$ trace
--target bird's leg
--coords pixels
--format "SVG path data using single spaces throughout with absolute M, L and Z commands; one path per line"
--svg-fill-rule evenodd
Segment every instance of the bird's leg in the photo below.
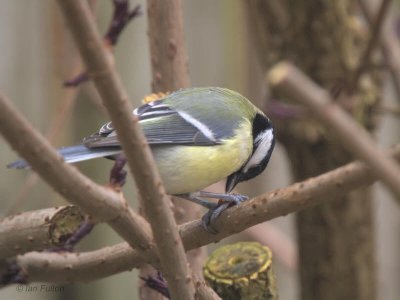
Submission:
M 200 191 L 196 193 L 198 193 L 198 197 L 203 197 L 208 198 L 219 199 L 223 201 L 224 202 L 229 202 L 234 205 L 237 205 L 249 199 L 247 196 L 239 194 L 232 194 L 216 193 L 204 191 Z
M 210 210 L 215 208 L 218 207 L 218 203 L 212 202 L 205 199 L 199 197 L 198 192 L 193 193 L 181 194 L 176 195 L 176 196 L 192 202 L 202 206 Z
M 176 195 L 178 196 L 198 204 L 210 210 L 202 217 L 202 225 L 205 230 L 209 232 L 215 234 L 219 232 L 213 228 L 212 228 L 211 224 L 214 220 L 218 218 L 221 213 L 231 206 L 239 204 L 249 199 L 247 196 L 238 194 L 231 194 L 215 193 L 203 191 L 189 193 L 188 194 Z M 220 199 L 218 203 L 212 202 L 205 199 L 204 198 Z

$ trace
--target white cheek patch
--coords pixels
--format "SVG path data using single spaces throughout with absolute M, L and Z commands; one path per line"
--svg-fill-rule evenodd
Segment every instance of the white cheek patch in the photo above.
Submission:
M 184 112 L 180 111 L 178 111 L 179 115 L 186 121 L 195 127 L 206 137 L 210 140 L 212 141 L 216 141 L 214 134 L 209 127 L 208 127 L 203 123 Z
M 266 156 L 272 145 L 273 137 L 273 130 L 270 128 L 258 134 L 256 138 L 255 139 L 255 144 L 259 143 L 258 144 L 256 148 L 249 161 L 248 161 L 243 169 L 244 174 L 245 173 L 252 167 L 257 165 L 261 163 L 261 162 Z

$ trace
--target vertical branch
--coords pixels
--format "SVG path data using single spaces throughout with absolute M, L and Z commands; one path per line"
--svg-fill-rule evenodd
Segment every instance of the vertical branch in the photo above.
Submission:
M 194 287 L 187 264 L 184 250 L 172 212 L 169 206 L 169 199 L 166 194 L 148 145 L 138 123 L 137 117 L 131 115 L 132 109 L 128 101 L 128 97 L 126 92 L 108 54 L 103 46 L 103 43 L 86 3 L 79 0 L 60 0 L 59 4 L 87 67 L 88 73 L 92 78 L 115 127 L 130 168 L 142 198 L 144 208 L 149 220 L 157 246 L 163 273 L 167 280 L 172 298 L 186 300 L 194 299 Z
M 176 0 L 162 1 L 154 0 L 147 0 L 148 24 L 148 29 L 152 74 L 152 88 L 153 92 L 165 92 L 172 91 L 190 86 L 190 81 L 188 67 L 188 61 L 184 39 L 184 25 L 182 7 L 182 0 Z M 199 216 L 201 208 L 190 202 L 173 198 L 175 218 L 179 224 L 189 221 Z M 199 248 L 188 253 L 188 259 L 194 272 L 201 276 L 202 265 L 205 257 L 205 249 Z
M 190 83 L 188 72 L 187 57 L 184 41 L 182 6 L 181 0 L 158 1 L 159 0 L 147 0 L 148 10 L 148 27 L 151 58 L 151 64 L 153 77 L 152 88 L 154 92 L 162 92 L 173 91 L 180 88 L 188 87 Z

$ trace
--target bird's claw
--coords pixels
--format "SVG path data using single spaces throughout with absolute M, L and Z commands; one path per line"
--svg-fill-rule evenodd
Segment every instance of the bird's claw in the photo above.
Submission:
M 211 224 L 221 215 L 223 211 L 232 206 L 237 205 L 249 199 L 247 196 L 239 194 L 229 194 L 228 197 L 223 197 L 225 198 L 219 200 L 218 206 L 214 208 L 209 210 L 202 218 L 202 225 L 204 229 L 208 232 L 212 234 L 216 234 L 219 232 L 214 228 L 213 228 Z
M 203 215 L 202 220 L 203 229 L 212 234 L 217 234 L 218 232 L 216 229 L 211 226 L 211 222 L 212 224 L 221 214 L 224 211 L 229 207 L 231 206 L 231 202 L 223 202 L 225 203 L 220 203 L 216 208 L 212 209 L 210 209 L 207 213 Z

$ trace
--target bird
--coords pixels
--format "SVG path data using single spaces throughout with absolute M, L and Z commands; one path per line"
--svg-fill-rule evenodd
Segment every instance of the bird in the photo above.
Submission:
M 138 117 L 143 132 L 151 149 L 167 194 L 177 196 L 199 204 L 210 210 L 202 218 L 203 227 L 212 232 L 210 223 L 218 217 L 227 207 L 248 200 L 246 195 L 231 193 L 238 183 L 252 179 L 262 173 L 267 166 L 273 151 L 275 143 L 274 129 L 269 118 L 246 98 L 233 90 L 217 87 L 194 87 L 181 89 L 166 95 L 160 99 L 144 104 L 133 110 L 133 114 Z M 63 157 L 66 163 L 73 163 L 102 157 L 114 159 L 123 152 L 112 122 L 107 122 L 95 133 L 83 139 L 82 144 L 58 149 L 58 153 Z M 204 188 L 226 178 L 225 193 L 214 193 L 203 191 Z M 9 168 L 22 169 L 30 169 L 29 163 L 21 159 L 8 165 Z M 220 199 L 218 203 L 206 199 Z

